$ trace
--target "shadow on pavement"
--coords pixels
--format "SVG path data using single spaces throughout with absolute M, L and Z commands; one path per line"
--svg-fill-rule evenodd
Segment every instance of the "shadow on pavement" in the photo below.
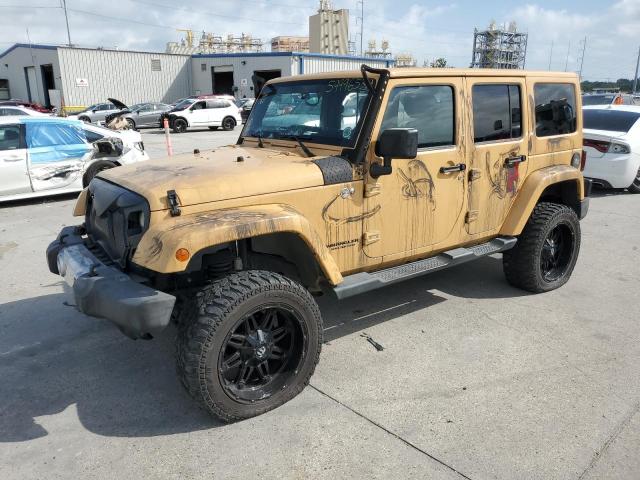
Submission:
M 198 407 L 187 395 L 177 379 L 173 357 L 174 328 L 170 328 L 154 341 L 134 341 L 127 338 L 106 321 L 89 318 L 63 305 L 64 295 L 54 294 L 8 303 L 0 306 L 0 329 L 2 336 L 0 343 L 0 442 L 21 442 L 45 436 L 49 434 L 37 417 L 57 414 L 75 404 L 79 420 L 86 429 L 99 435 L 124 437 L 155 436 L 207 429 L 221 425 Z
M 74 193 L 58 194 L 52 194 L 51 196 L 43 197 L 32 198 L 28 199 L 7 201 L 0 203 L 0 209 L 24 206 L 35 205 L 60 202 L 62 201 L 76 199 L 80 192 L 72 192 Z
M 88 430 L 98 435 L 123 437 L 156 436 L 208 429 L 222 425 L 196 406 L 184 391 L 176 376 L 173 355 L 174 329 L 170 328 L 153 341 L 131 341 L 106 321 L 89 318 L 66 306 L 62 294 L 51 294 L 0 305 L 0 442 L 19 442 L 47 436 L 46 419 L 38 418 L 61 413 L 74 404 L 80 422 Z M 469 298 L 508 298 L 527 294 L 507 285 L 502 274 L 501 259 L 485 258 L 474 262 L 339 302 L 329 294 L 319 299 L 325 323 L 326 341 L 331 341 L 418 310 L 430 307 L 446 300 L 446 295 Z

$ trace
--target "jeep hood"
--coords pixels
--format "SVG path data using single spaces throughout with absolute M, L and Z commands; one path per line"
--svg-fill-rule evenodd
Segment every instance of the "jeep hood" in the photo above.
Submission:
M 185 154 L 123 166 L 101 172 L 99 176 L 110 182 L 120 185 L 143 196 L 148 200 L 151 210 L 160 210 L 167 209 L 167 191 L 175 189 L 181 206 L 185 206 L 197 204 L 319 186 L 324 184 L 323 176 L 319 167 L 308 159 L 289 151 L 273 150 L 266 148 L 246 148 L 238 146 L 230 146 L 199 154 Z

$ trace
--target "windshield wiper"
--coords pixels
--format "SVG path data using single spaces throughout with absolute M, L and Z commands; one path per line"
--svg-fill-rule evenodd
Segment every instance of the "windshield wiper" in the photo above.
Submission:
M 303 142 L 298 136 L 294 135 L 288 135 L 281 138 L 287 139 L 291 139 L 297 142 L 307 157 L 312 157 L 316 155 L 303 143 Z

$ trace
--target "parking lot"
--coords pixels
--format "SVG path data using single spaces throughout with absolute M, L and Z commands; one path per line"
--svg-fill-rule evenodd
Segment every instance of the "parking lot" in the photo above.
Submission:
M 0 292 L 0 467 L 2 479 L 55 478 L 190 478 L 206 474 L 214 478 L 371 478 L 572 479 L 636 478 L 640 469 L 640 328 L 639 262 L 640 228 L 638 197 L 626 193 L 597 191 L 584 222 L 582 251 L 572 280 L 561 289 L 542 295 L 530 295 L 506 285 L 498 255 L 341 302 L 320 297 L 326 340 L 319 365 L 309 387 L 297 398 L 269 414 L 228 426 L 217 422 L 196 408 L 176 379 L 173 357 L 173 328 L 151 342 L 128 340 L 107 322 L 87 318 L 64 304 L 60 278 L 48 273 L 43 251 L 62 226 L 78 222 L 70 215 L 74 199 L 65 197 L 16 203 L 0 207 L 0 266 L 4 285 Z M 235 141 L 236 132 L 191 132 L 172 136 L 175 153 L 210 148 Z M 163 155 L 164 137 L 159 130 L 143 131 L 145 145 L 153 159 Z M 385 349 L 378 352 L 363 336 L 365 332 Z

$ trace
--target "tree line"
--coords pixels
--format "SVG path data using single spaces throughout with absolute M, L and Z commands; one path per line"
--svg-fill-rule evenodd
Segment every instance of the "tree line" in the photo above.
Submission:
M 614 82 L 596 81 L 588 81 L 586 80 L 581 82 L 582 92 L 590 92 L 597 88 L 618 88 L 621 92 L 628 93 L 632 92 L 633 86 L 633 79 L 619 79 Z

